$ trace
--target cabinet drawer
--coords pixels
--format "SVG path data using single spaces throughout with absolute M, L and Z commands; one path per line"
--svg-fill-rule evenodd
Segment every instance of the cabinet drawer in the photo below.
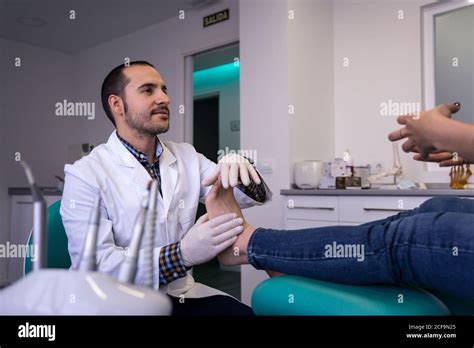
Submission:
M 311 220 L 310 220 L 288 219 L 287 219 L 285 223 L 285 229 L 288 230 L 295 230 L 302 229 L 315 228 L 331 226 L 335 226 L 340 225 L 336 222 L 317 221 Z
M 398 214 L 400 212 L 410 210 L 415 208 L 431 197 L 406 197 L 402 196 L 376 197 L 359 197 L 339 197 L 339 214 L 341 222 L 356 222 L 363 223 L 386 218 L 390 216 Z
M 290 219 L 315 220 L 320 221 L 339 221 L 338 197 L 304 196 L 287 196 L 285 204 L 286 205 L 285 210 L 286 218 Z

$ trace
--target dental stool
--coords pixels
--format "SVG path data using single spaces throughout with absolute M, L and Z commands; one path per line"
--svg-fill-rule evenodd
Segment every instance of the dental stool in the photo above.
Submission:
M 337 316 L 341 315 L 370 316 L 378 315 L 385 316 L 413 316 L 464 315 L 474 315 L 474 304 L 451 297 L 442 296 L 443 300 L 424 290 L 406 287 L 388 286 L 358 286 L 326 282 L 297 276 L 284 275 L 268 279 L 259 284 L 253 292 L 251 301 L 253 311 L 258 315 L 313 316 Z
M 68 241 L 60 213 L 60 209 L 61 201 L 59 200 L 49 206 L 47 212 L 48 227 L 47 242 L 47 262 L 48 268 L 52 268 L 67 269 L 71 266 L 71 262 L 68 250 Z M 26 256 L 24 264 L 24 275 L 28 274 L 32 269 L 31 256 Z M 31 230 L 27 243 L 30 248 L 33 234 Z

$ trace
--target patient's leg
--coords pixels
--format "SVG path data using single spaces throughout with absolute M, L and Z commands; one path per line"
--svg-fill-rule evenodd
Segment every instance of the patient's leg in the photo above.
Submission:
M 454 212 L 440 212 L 439 205 L 447 206 L 444 200 L 434 200 L 414 213 L 359 226 L 336 226 L 287 231 L 260 228 L 256 230 L 246 222 L 244 231 L 234 245 L 244 258 L 234 256 L 232 248 L 225 250 L 218 258 L 225 264 L 249 263 L 257 269 L 272 270 L 326 281 L 360 285 L 377 284 L 400 284 L 420 287 L 439 293 L 451 294 L 474 301 L 474 277 L 472 277 L 472 264 L 474 264 L 474 235 L 471 230 L 474 223 L 474 214 L 464 212 L 471 209 L 470 202 L 455 201 L 458 207 L 452 208 Z M 206 200 L 206 206 L 211 217 L 230 212 L 241 213 L 230 189 L 226 191 L 215 185 Z
M 205 202 L 207 211 L 209 218 L 213 218 L 217 216 L 232 212 L 243 218 L 244 222 L 244 231 L 239 236 L 236 242 L 229 248 L 218 255 L 218 258 L 221 263 L 225 265 L 235 265 L 248 263 L 247 256 L 247 251 L 249 240 L 255 231 L 255 228 L 248 224 L 243 215 L 242 212 L 235 199 L 232 188 L 226 189 L 222 188 L 219 179 L 213 186 L 206 198 Z M 265 270 L 270 277 L 278 276 L 284 274 L 277 271 Z
M 421 287 L 437 294 L 450 294 L 474 302 L 474 278 L 471 273 L 474 262 L 474 234 L 471 229 L 474 224 L 474 214 L 431 212 L 418 214 L 390 222 L 386 222 L 375 225 L 345 226 L 332 226 L 289 231 L 258 228 L 250 238 L 247 249 L 247 258 L 250 264 L 257 269 L 271 270 L 332 282 L 363 285 L 378 284 L 391 284 Z

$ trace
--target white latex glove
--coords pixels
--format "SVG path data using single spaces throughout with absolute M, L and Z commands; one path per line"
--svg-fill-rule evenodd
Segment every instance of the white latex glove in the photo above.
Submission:
M 256 185 L 260 184 L 261 182 L 260 178 L 253 166 L 247 159 L 237 154 L 228 154 L 219 161 L 213 173 L 202 181 L 203 186 L 213 185 L 220 175 L 222 185 L 226 190 L 229 186 L 233 187 L 237 186 L 239 177 L 244 186 L 250 185 L 250 176 Z
M 215 257 L 224 250 L 231 246 L 237 239 L 239 234 L 243 232 L 243 218 L 238 218 L 235 212 L 230 214 L 222 215 L 209 220 L 207 214 L 201 216 L 181 241 L 181 254 L 184 264 L 189 267 L 207 262 Z

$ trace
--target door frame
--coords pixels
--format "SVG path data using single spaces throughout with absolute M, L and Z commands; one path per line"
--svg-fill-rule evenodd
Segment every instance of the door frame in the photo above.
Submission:
M 178 92 L 178 96 L 177 100 L 181 100 L 183 102 L 178 107 L 179 111 L 184 107 L 184 113 L 179 112 L 180 121 L 178 124 L 182 131 L 181 135 L 182 137 L 181 141 L 188 143 L 193 144 L 193 124 L 194 120 L 193 115 L 193 104 L 194 100 L 193 95 L 193 73 L 194 67 L 193 56 L 199 54 L 234 45 L 240 45 L 240 41 L 235 39 L 229 40 L 201 47 L 196 49 L 179 52 L 177 58 L 177 78 L 178 84 L 177 88 Z

